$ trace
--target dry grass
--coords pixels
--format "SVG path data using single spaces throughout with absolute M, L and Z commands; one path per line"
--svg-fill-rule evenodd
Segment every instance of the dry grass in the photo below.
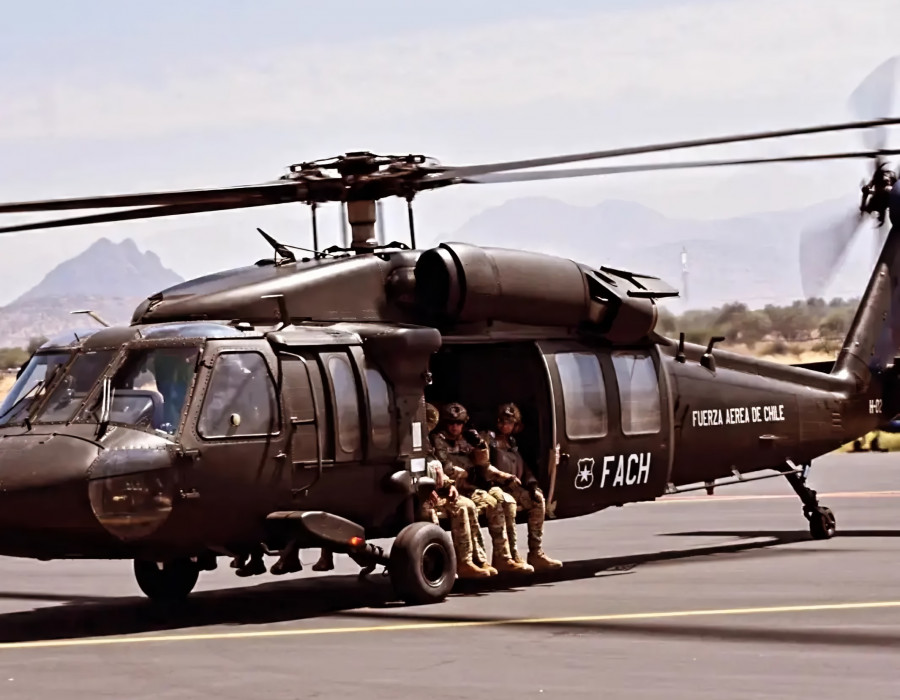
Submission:
M 794 344 L 787 344 L 787 352 L 775 354 L 765 352 L 768 344 L 758 344 L 752 349 L 742 344 L 728 345 L 727 350 L 748 355 L 775 362 L 793 364 L 835 360 L 840 346 L 836 344 L 834 352 L 825 352 L 811 349 L 812 343 L 798 343 Z
M 4 398 L 9 390 L 15 382 L 15 376 L 3 374 L 4 375 L 0 375 L 0 401 Z

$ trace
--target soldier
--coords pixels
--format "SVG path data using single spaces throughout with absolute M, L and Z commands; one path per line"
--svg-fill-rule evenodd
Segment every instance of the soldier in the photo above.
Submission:
M 261 546 L 257 545 L 251 550 L 249 554 L 235 556 L 230 564 L 231 568 L 236 569 L 236 575 L 240 577 L 245 577 L 263 574 L 267 571 L 264 559 L 264 553 Z
M 457 559 L 457 575 L 461 578 L 485 578 L 497 574 L 497 570 L 487 565 L 487 560 L 475 505 L 470 499 L 460 496 L 453 485 L 445 478 L 440 462 L 433 458 L 433 449 L 429 442 L 425 448 L 429 456 L 426 474 L 437 482 L 438 488 L 421 506 L 420 517 L 439 525 L 439 517 L 443 515 L 449 519 L 451 527 L 451 535 Z M 332 551 L 322 548 L 319 560 L 312 567 L 314 571 L 328 571 L 334 568 Z M 438 423 L 439 413 L 432 404 L 426 404 L 426 420 L 427 432 L 431 433 Z
M 513 403 L 507 403 L 499 406 L 497 418 L 497 432 L 487 431 L 484 437 L 490 449 L 490 461 L 499 471 L 512 475 L 513 479 L 507 481 L 504 488 L 527 513 L 528 549 L 527 563 L 537 571 L 555 570 L 562 566 L 562 562 L 550 558 L 542 551 L 542 537 L 546 508 L 545 499 L 535 476 L 525 464 L 513 434 L 521 431 L 523 426 L 519 408 Z
M 490 485 L 493 480 L 501 481 L 511 479 L 512 475 L 501 473 L 489 464 L 489 454 L 487 445 L 475 429 L 463 429 L 469 418 L 466 410 L 460 403 L 451 403 L 444 407 L 441 417 L 442 429 L 435 434 L 433 440 L 435 455 L 442 465 L 444 473 L 453 483 L 460 494 L 472 500 L 477 508 L 477 513 L 485 513 L 492 542 L 492 567 L 500 571 L 525 572 L 533 571 L 510 545 L 508 530 L 515 527 L 516 507 L 515 501 L 498 487 Z
M 498 571 L 487 563 L 487 557 L 478 520 L 477 508 L 472 500 L 460 495 L 455 487 L 445 476 L 440 461 L 434 458 L 434 452 L 430 442 L 430 434 L 439 422 L 439 412 L 429 402 L 426 406 L 426 422 L 429 441 L 426 450 L 429 456 L 427 464 L 427 475 L 436 481 L 438 488 L 421 506 L 421 516 L 423 520 L 429 520 L 438 525 L 440 514 L 449 518 L 451 526 L 451 535 L 457 559 L 457 575 L 461 578 L 483 578 L 496 575 Z

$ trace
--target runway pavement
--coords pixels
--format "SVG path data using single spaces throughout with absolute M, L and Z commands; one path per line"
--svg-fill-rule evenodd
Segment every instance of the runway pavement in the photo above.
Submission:
M 811 482 L 837 516 L 838 536 L 829 541 L 811 541 L 797 499 L 781 478 L 723 489 L 714 496 L 680 496 L 547 525 L 546 551 L 567 562 L 560 574 L 488 588 L 472 586 L 434 607 L 405 607 L 392 601 L 386 578 L 358 584 L 353 564 L 341 556 L 333 574 L 304 573 L 296 577 L 237 579 L 222 559 L 219 570 L 205 574 L 187 605 L 167 610 L 154 608 L 140 596 L 128 562 L 37 562 L 0 558 L 0 698 L 264 698 L 630 698 L 742 699 L 747 698 L 900 698 L 900 456 L 889 453 L 825 457 L 814 467 Z M 318 553 L 309 551 L 302 558 L 311 565 Z

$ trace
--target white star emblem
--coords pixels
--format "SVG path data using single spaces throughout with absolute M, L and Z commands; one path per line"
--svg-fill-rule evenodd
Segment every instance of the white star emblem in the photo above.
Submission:
M 594 458 L 583 458 L 577 461 L 577 472 L 575 478 L 575 488 L 581 490 L 589 488 L 593 483 L 594 477 L 593 472 L 594 462 Z

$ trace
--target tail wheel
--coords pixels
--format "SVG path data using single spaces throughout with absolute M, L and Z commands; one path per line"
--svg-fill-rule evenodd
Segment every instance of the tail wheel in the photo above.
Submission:
M 184 599 L 191 593 L 199 577 L 199 567 L 189 559 L 180 559 L 160 564 L 152 561 L 134 560 L 134 571 L 136 580 L 143 593 L 153 601 L 163 601 L 170 602 Z
M 446 598 L 455 583 L 457 561 L 449 534 L 433 523 L 417 522 L 407 526 L 399 533 L 392 546 L 388 568 L 392 583 L 397 593 L 404 602 L 414 605 L 436 603 Z

